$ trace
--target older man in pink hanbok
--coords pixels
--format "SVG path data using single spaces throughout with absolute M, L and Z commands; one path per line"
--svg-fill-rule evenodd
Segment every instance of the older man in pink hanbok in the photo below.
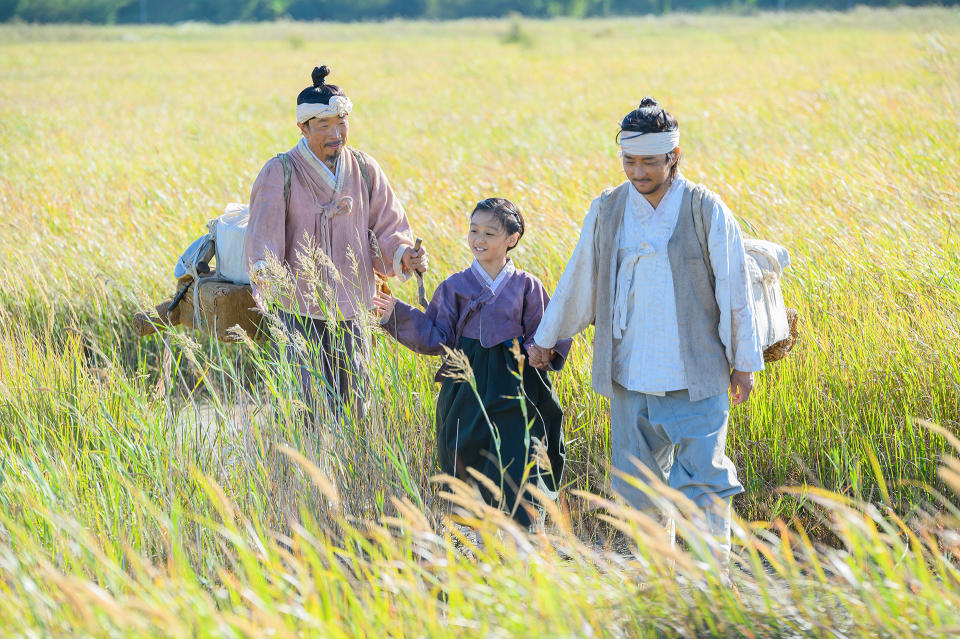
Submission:
M 277 310 L 289 335 L 302 334 L 310 353 L 302 353 L 295 344 L 286 350 L 296 366 L 307 405 L 314 411 L 328 410 L 341 417 L 349 406 L 354 414 L 362 414 L 367 348 L 361 318 L 371 307 L 376 285 L 375 273 L 407 279 L 414 270 L 423 272 L 428 267 L 425 250 L 415 250 L 411 230 L 404 211 L 379 165 L 372 157 L 346 146 L 352 103 L 339 86 L 324 83 L 330 69 L 323 65 L 312 72 L 313 85 L 303 90 L 297 98 L 297 121 L 303 137 L 294 148 L 268 161 L 258 175 L 251 192 L 249 224 L 246 235 L 245 255 L 256 301 L 262 310 Z M 270 264 L 287 268 L 286 286 L 271 271 Z M 318 389 L 326 401 L 315 401 Z

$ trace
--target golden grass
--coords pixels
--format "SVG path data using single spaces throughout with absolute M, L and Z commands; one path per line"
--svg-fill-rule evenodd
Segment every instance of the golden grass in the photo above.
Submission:
M 960 19 L 953 9 L 905 11 L 523 23 L 526 46 L 504 43 L 505 21 L 151 28 L 0 26 L 0 482 L 0 627 L 43 635 L 248 636 L 297 634 L 511 636 L 536 626 L 552 635 L 816 636 L 947 635 L 958 627 L 955 500 L 956 462 L 938 476 L 946 440 L 921 422 L 928 419 L 956 435 L 960 418 L 960 261 L 957 257 L 960 73 Z M 556 385 L 569 418 L 569 512 L 551 538 L 525 542 L 489 512 L 479 559 L 468 560 L 447 528 L 437 527 L 444 503 L 432 476 L 433 362 L 380 341 L 376 350 L 378 413 L 372 422 L 321 435 L 300 431 L 292 377 L 249 348 L 133 339 L 128 314 L 170 292 L 173 259 L 229 201 L 243 201 L 262 162 L 296 142 L 292 103 L 316 62 L 328 63 L 355 103 L 350 142 L 379 159 L 433 256 L 428 285 L 467 264 L 466 215 L 477 199 L 500 194 L 521 204 L 530 225 L 515 259 L 552 287 L 561 272 L 591 198 L 620 179 L 613 141 L 617 120 L 645 95 L 654 95 L 678 116 L 683 127 L 684 173 L 720 192 L 751 232 L 787 244 L 794 258 L 784 293 L 804 316 L 800 350 L 762 374 L 756 396 L 733 416 L 730 449 L 748 492 L 736 505 L 741 515 L 762 525 L 741 538 L 748 565 L 739 595 L 717 584 L 678 586 L 661 562 L 630 561 L 598 549 L 612 534 L 573 489 L 604 493 L 609 455 L 606 407 L 589 388 L 589 336 L 582 337 Z M 686 555 L 677 556 L 678 572 L 695 585 L 701 568 Z M 775 517 L 801 522 L 765 538 L 762 528 Z M 628 536 L 651 553 L 658 547 L 642 527 Z M 829 540 L 843 549 L 820 553 L 806 537 Z M 385 515 L 403 520 L 406 534 L 387 533 Z M 426 566 L 419 553 L 421 541 L 434 553 Z M 776 489 L 806 483 L 802 492 Z

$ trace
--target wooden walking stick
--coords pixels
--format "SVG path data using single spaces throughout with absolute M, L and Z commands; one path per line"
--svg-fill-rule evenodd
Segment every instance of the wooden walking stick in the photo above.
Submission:
M 425 293 L 425 289 L 423 275 L 420 271 L 415 269 L 415 273 L 418 280 L 418 296 L 420 305 L 426 310 L 428 303 Z M 422 244 L 422 238 L 416 238 L 414 249 L 416 251 L 420 251 Z

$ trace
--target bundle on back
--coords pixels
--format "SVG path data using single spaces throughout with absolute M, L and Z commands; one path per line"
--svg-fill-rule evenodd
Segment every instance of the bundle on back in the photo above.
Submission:
M 191 287 L 171 311 L 172 298 L 158 304 L 152 312 L 145 311 L 137 313 L 133 319 L 134 327 L 138 335 L 142 337 L 178 325 L 193 328 L 212 335 L 223 342 L 239 341 L 240 336 L 229 330 L 237 325 L 252 339 L 261 340 L 265 337 L 260 328 L 262 316 L 255 304 L 249 284 L 239 284 L 223 281 L 202 281 L 197 287 L 198 293 L 196 297 L 189 294 L 193 287 L 193 279 L 178 282 L 178 295 L 185 287 Z
M 221 341 L 232 342 L 242 338 L 231 329 L 237 325 L 252 339 L 264 339 L 260 327 L 262 315 L 256 306 L 243 261 L 244 240 L 248 217 L 247 206 L 232 204 L 227 206 L 225 213 L 208 223 L 208 233 L 194 241 L 178 260 L 174 273 L 177 280 L 177 291 L 171 298 L 157 305 L 153 311 L 138 312 L 133 319 L 134 328 L 140 337 L 177 325 L 183 325 L 212 335 Z M 216 259 L 214 271 L 210 267 L 210 260 Z

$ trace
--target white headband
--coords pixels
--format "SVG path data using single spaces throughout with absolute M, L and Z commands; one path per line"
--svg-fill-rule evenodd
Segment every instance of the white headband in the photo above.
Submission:
M 316 117 L 320 118 L 332 116 L 337 116 L 344 117 L 352 111 L 352 103 L 350 99 L 345 96 L 334 95 L 330 98 L 329 104 L 313 103 L 305 103 L 297 105 L 296 112 L 298 123 L 303 123 L 312 118 Z
M 671 131 L 652 133 L 641 133 L 625 131 L 621 133 L 620 139 L 621 149 L 624 154 L 635 156 L 648 156 L 669 153 L 679 146 L 679 128 Z

